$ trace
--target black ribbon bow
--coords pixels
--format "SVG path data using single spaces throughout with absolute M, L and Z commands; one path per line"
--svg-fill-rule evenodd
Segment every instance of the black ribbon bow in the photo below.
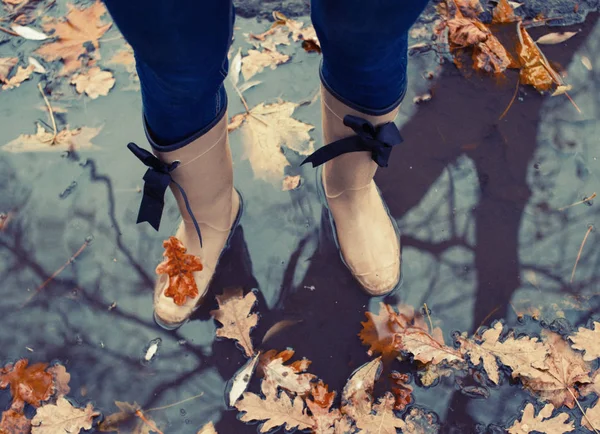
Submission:
M 344 124 L 352 129 L 357 135 L 341 139 L 319 149 L 312 154 L 303 161 L 302 165 L 309 162 L 316 167 L 336 157 L 345 153 L 363 151 L 370 151 L 372 154 L 372 159 L 381 167 L 387 167 L 389 158 L 393 147 L 403 142 L 403 140 L 397 127 L 394 122 L 388 122 L 375 127 L 368 120 L 352 115 L 346 115 L 343 120 Z
M 199 226 L 193 214 L 186 194 L 184 190 L 171 176 L 171 172 L 179 166 L 181 162 L 166 163 L 160 160 L 154 155 L 133 143 L 129 143 L 127 147 L 141 162 L 149 168 L 146 172 L 143 178 L 145 182 L 144 186 L 143 195 L 136 224 L 137 223 L 148 222 L 155 230 L 159 230 L 160 223 L 164 206 L 164 199 L 165 193 L 171 182 L 177 186 L 182 195 L 187 210 L 193 222 L 202 247 L 202 239 Z

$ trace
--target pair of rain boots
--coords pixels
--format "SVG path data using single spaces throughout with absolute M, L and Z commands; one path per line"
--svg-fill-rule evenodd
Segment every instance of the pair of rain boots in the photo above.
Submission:
M 139 221 L 149 221 L 157 229 L 162 209 L 162 197 L 167 186 L 171 187 L 182 216 L 182 221 L 175 235 L 176 240 L 170 239 L 171 246 L 192 272 L 182 276 L 165 271 L 164 261 L 157 271 L 166 273 L 159 274 L 154 293 L 154 316 L 157 323 L 165 329 L 176 329 L 186 322 L 204 298 L 222 253 L 227 249 L 231 235 L 239 222 L 243 207 L 242 198 L 233 185 L 232 161 L 227 132 L 227 115 L 223 116 L 211 129 L 182 147 L 171 151 L 155 146 L 153 155 L 130 143 L 130 149 L 150 168 L 144 178 L 146 182 Z M 305 160 L 317 167 L 317 185 L 331 225 L 333 235 L 343 262 L 368 295 L 383 296 L 397 289 L 401 283 L 401 256 L 399 231 L 373 180 L 378 166 L 386 166 L 391 148 L 402 140 L 393 121 L 398 110 L 379 116 L 368 116 L 347 106 L 322 87 L 322 118 L 325 146 Z M 174 297 L 168 287 L 181 284 L 196 288 L 186 297 Z

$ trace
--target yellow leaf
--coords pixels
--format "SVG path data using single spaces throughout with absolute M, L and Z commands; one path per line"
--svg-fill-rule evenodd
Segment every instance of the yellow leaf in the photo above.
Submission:
M 277 65 L 287 62 L 291 58 L 287 55 L 274 51 L 266 50 L 260 51 L 252 49 L 248 51 L 248 55 L 242 58 L 242 69 L 241 69 L 244 80 L 247 80 L 256 74 L 262 72 L 266 66 L 272 69 L 275 69 Z
M 83 127 L 71 130 L 66 128 L 59 132 L 53 142 L 53 133 L 47 130 L 38 123 L 36 134 L 23 134 L 2 147 L 3 151 L 16 153 L 27 152 L 66 151 L 95 148 L 91 141 L 99 132 L 102 128 L 97 128 Z
M 586 361 L 592 361 L 600 357 L 600 322 L 594 321 L 593 329 L 588 329 L 581 326 L 576 333 L 568 338 L 574 343 L 571 346 L 575 349 L 580 350 L 585 352 L 583 358 Z
M 516 421 L 508 430 L 508 434 L 526 434 L 534 432 L 539 432 L 549 434 L 562 434 L 570 432 L 575 429 L 573 422 L 568 422 L 569 417 L 569 413 L 560 413 L 553 417 L 551 417 L 555 407 L 551 404 L 547 404 L 535 417 L 534 413 L 535 409 L 532 403 L 528 403 L 522 413 L 521 419 Z
M 78 93 L 86 93 L 91 99 L 95 99 L 99 96 L 106 96 L 115 83 L 115 80 L 111 72 L 102 70 L 98 67 L 93 67 L 85 73 L 79 73 L 74 75 L 71 79 L 71 84 L 74 84 Z
M 33 65 L 29 65 L 28 67 L 24 68 L 20 66 L 18 67 L 17 71 L 14 76 L 7 80 L 2 87 L 3 90 L 13 89 L 11 88 L 19 87 L 22 82 L 30 78 L 35 68 Z
M 582 425 L 589 430 L 592 431 L 600 430 L 600 400 L 598 400 L 594 406 L 586 410 L 585 416 L 582 420 Z

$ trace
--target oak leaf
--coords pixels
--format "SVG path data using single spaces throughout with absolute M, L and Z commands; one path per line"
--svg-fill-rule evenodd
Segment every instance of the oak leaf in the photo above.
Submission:
M 216 321 L 223 325 L 215 331 L 217 336 L 232 339 L 238 342 L 247 357 L 251 357 L 255 354 L 250 336 L 251 329 L 255 327 L 258 321 L 258 315 L 249 313 L 256 302 L 256 297 L 253 292 L 249 292 L 244 296 L 241 288 L 226 288 L 222 295 L 216 295 L 219 308 L 210 312 Z
M 95 146 L 91 141 L 98 133 L 102 128 L 97 128 L 83 127 L 70 130 L 68 127 L 58 132 L 56 136 L 51 132 L 46 130 L 41 124 L 37 124 L 37 130 L 36 134 L 23 134 L 2 147 L 3 150 L 7 152 L 19 153 L 26 152 L 69 151 L 94 148 Z
M 381 356 L 356 369 L 348 380 L 342 392 L 342 405 L 341 412 L 356 421 L 359 418 L 371 414 L 373 403 L 373 399 L 372 394 L 374 385 L 381 373 L 383 364 Z
M 390 379 L 392 383 L 391 391 L 395 399 L 394 410 L 401 411 L 405 409 L 412 401 L 412 393 L 413 389 L 408 383 L 409 379 L 410 379 L 409 375 L 396 372 L 392 372 L 390 375 Z
M 281 53 L 277 51 L 266 50 L 260 51 L 252 49 L 248 51 L 248 55 L 242 58 L 242 67 L 241 71 L 244 78 L 246 80 L 263 71 L 267 67 L 274 69 L 280 64 L 284 63 L 290 60 L 290 56 Z
M 131 404 L 127 402 L 115 401 L 115 404 L 121 411 L 112 414 L 105 417 L 103 421 L 99 424 L 98 429 L 101 432 L 115 432 L 125 434 L 143 434 L 158 433 L 155 422 L 145 414 L 141 413 L 141 407 L 135 402 Z M 143 419 L 139 416 L 143 414 Z
M 66 395 L 70 392 L 70 388 L 68 384 L 70 380 L 71 376 L 63 365 L 57 364 L 45 370 L 52 375 L 54 383 L 55 392 L 56 396 L 62 396 Z
M 53 378 L 51 374 L 46 372 L 47 364 L 43 363 L 38 363 L 28 366 L 28 360 L 22 359 L 13 364 L 8 364 L 4 367 L 0 369 L 0 390 L 9 387 L 14 402 L 25 402 L 35 407 L 39 407 L 43 401 L 47 401 L 52 395 L 54 391 Z
M 405 330 L 408 324 L 409 319 L 397 314 L 391 306 L 380 302 L 380 313 L 376 315 L 370 312 L 365 312 L 368 321 L 361 322 L 362 328 L 358 335 L 363 345 L 369 346 L 368 355 L 381 354 L 387 357 L 396 357 L 399 353 L 395 343 L 396 334 Z
M 403 430 L 403 434 L 437 434 L 441 427 L 436 423 L 433 415 L 418 407 L 414 407 L 403 417 L 406 424 Z
M 7 410 L 2 413 L 2 417 L 0 421 L 0 434 L 29 434 L 31 431 L 31 421 L 21 412 L 15 410 L 11 408 Z
M 592 361 L 600 357 L 600 322 L 595 321 L 591 330 L 583 327 L 580 327 L 577 332 L 568 338 L 573 342 L 572 348 L 579 350 L 584 351 L 583 360 L 588 361 Z
M 587 384 L 591 382 L 589 375 L 591 368 L 590 364 L 584 361 L 581 355 L 571 349 L 566 341 L 559 334 L 543 331 L 544 340 L 549 348 L 549 353 L 543 369 L 537 369 L 535 375 L 522 378 L 524 387 L 536 395 L 539 399 L 549 402 L 557 408 L 564 405 L 570 408 L 574 408 L 579 393 L 576 386 L 583 384 Z
M 402 333 L 397 335 L 396 345 L 399 350 L 411 353 L 415 359 L 423 363 L 433 363 L 435 364 L 443 362 L 459 362 L 464 360 L 460 353 L 454 349 L 441 343 L 427 332 L 419 329 L 411 328 Z
M 78 93 L 86 93 L 91 99 L 95 99 L 99 96 L 106 96 L 115 83 L 115 79 L 110 71 L 102 70 L 98 67 L 92 67 L 85 73 L 79 73 L 74 75 L 71 79 L 71 84 L 74 84 Z
M 512 333 L 502 341 L 499 340 L 504 327 L 501 322 L 496 322 L 493 327 L 486 330 L 478 340 L 460 337 L 456 340 L 460 343 L 460 352 L 464 355 L 468 355 L 474 366 L 482 365 L 490 380 L 495 384 L 499 384 L 500 378 L 498 360 L 504 365 L 512 369 L 512 376 L 530 377 L 536 375 L 538 371 L 536 367 L 543 367 L 549 348 L 537 339 L 526 336 L 515 338 Z
M 306 413 L 302 398 L 298 396 L 291 397 L 285 392 L 278 393 L 277 385 L 264 379 L 261 384 L 261 389 L 264 399 L 253 393 L 249 392 L 245 392 L 242 399 L 236 403 L 236 408 L 243 413 L 239 419 L 244 422 L 264 421 L 260 427 L 259 433 L 266 433 L 274 428 L 284 426 L 287 431 L 294 429 L 302 430 L 311 428 L 314 424 L 313 418 Z
M 88 8 L 80 9 L 72 5 L 68 5 L 68 12 L 64 20 L 60 21 L 54 20 L 42 26 L 47 31 L 54 30 L 54 36 L 59 37 L 56 41 L 48 43 L 39 48 L 36 52 L 50 62 L 61 58 L 65 64 L 59 75 L 66 75 L 78 69 L 82 64 L 80 57 L 88 52 L 88 44 L 92 45 L 96 51 L 97 57 L 99 46 L 98 39 L 111 27 L 112 23 L 102 24 L 101 17 L 107 12 L 103 3 L 98 0 Z
M 590 431 L 598 432 L 600 429 L 600 398 L 594 406 L 587 409 L 585 415 L 582 419 L 582 426 L 586 428 Z
M 526 434 L 534 432 L 539 432 L 549 434 L 561 434 L 570 432 L 575 429 L 573 422 L 568 422 L 569 417 L 569 413 L 560 413 L 553 417 L 552 416 L 555 407 L 551 404 L 546 404 L 539 412 L 536 417 L 535 413 L 535 409 L 532 403 L 528 403 L 525 407 L 522 413 L 521 419 L 516 421 L 508 430 L 508 434 Z
M 7 57 L 5 58 L 0 58 L 0 82 L 5 83 L 10 72 L 17 63 L 20 60 L 16 57 Z
M 395 400 L 392 393 L 388 392 L 372 407 L 372 411 L 365 414 L 357 414 L 354 418 L 356 426 L 366 434 L 397 434 L 397 428 L 404 429 L 406 425 L 404 421 L 396 416 L 393 411 Z
M 261 356 L 259 366 L 260 373 L 265 376 L 265 380 L 269 381 L 284 389 L 297 394 L 303 395 L 307 393 L 311 390 L 311 383 L 315 378 L 314 374 L 305 373 L 311 363 L 308 359 L 302 359 L 287 365 L 284 364 L 294 355 L 294 351 L 289 349 L 278 353 L 272 349 Z
M 47 404 L 37 409 L 36 414 L 32 420 L 32 434 L 78 433 L 81 430 L 89 430 L 92 426 L 92 422 L 94 417 L 101 414 L 95 410 L 90 402 L 84 409 L 73 407 L 69 401 L 63 397 L 59 397 L 56 404 Z
M 2 86 L 2 90 L 6 90 L 15 88 L 20 86 L 21 82 L 28 80 L 32 75 L 35 68 L 33 65 L 30 65 L 25 68 L 18 66 L 17 71 L 10 79 L 6 80 Z
M 202 271 L 203 267 L 199 257 L 189 254 L 185 254 L 187 250 L 181 241 L 172 235 L 169 239 L 163 242 L 163 246 L 165 250 L 163 254 L 164 260 L 157 266 L 155 270 L 157 274 L 167 274 L 169 277 L 169 286 L 165 292 L 165 296 L 173 298 L 176 305 L 181 306 L 185 304 L 188 297 L 192 299 L 199 295 L 197 285 L 193 273 Z
M 310 396 L 313 399 L 307 398 L 306 400 L 306 404 L 314 420 L 313 433 L 320 434 L 334 433 L 335 424 L 341 420 L 342 416 L 339 409 L 332 409 L 333 401 L 335 398 L 336 392 L 329 392 L 327 385 L 320 380 L 317 384 L 313 384 L 311 389 Z
M 261 103 L 253 108 L 247 113 L 234 116 L 230 124 L 241 130 L 245 152 L 245 156 L 249 161 L 256 178 L 268 181 L 276 181 L 281 182 L 284 174 L 284 168 L 290 164 L 282 150 L 283 145 L 301 155 L 310 155 L 314 150 L 314 144 L 308 132 L 312 130 L 313 126 L 294 119 L 292 115 L 298 104 L 283 101 L 272 104 Z M 236 129 L 229 127 L 230 131 Z

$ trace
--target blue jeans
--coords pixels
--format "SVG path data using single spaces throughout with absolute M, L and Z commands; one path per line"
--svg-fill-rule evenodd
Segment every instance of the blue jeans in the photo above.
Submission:
M 197 137 L 212 126 L 225 112 L 227 101 L 223 83 L 228 71 L 227 53 L 231 42 L 235 15 L 231 0 L 103 0 L 115 22 L 134 51 L 140 80 L 145 120 L 153 141 L 171 148 L 185 145 L 192 136 Z M 429 0 L 312 0 L 311 17 L 321 44 L 323 55 L 321 70 L 321 81 L 329 91 L 346 104 L 366 114 L 383 114 L 395 108 L 403 98 L 407 86 L 406 79 L 408 31 Z

